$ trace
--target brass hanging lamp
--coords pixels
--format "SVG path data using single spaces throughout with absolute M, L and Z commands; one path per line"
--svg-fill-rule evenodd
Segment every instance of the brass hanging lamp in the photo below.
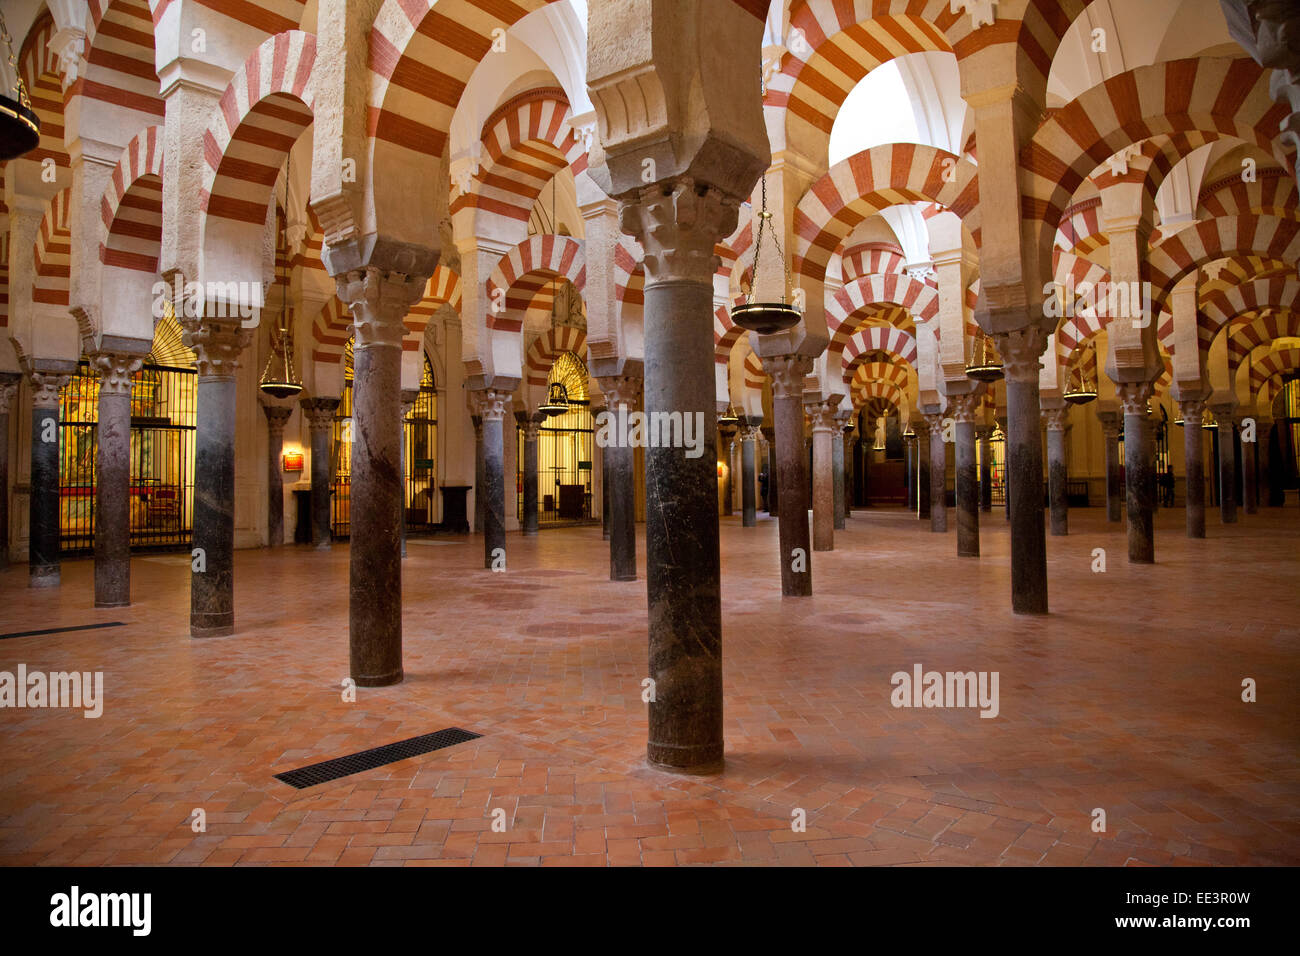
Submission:
M 289 278 L 287 264 L 287 251 L 288 183 L 290 163 L 287 157 L 285 168 L 285 189 L 283 209 L 286 221 L 285 229 L 277 236 L 276 255 L 278 261 L 282 250 L 286 255 L 286 273 L 281 287 L 281 310 L 279 326 L 272 338 L 272 351 L 259 383 L 260 391 L 279 399 L 289 398 L 301 392 L 303 388 L 294 368 L 292 356 L 293 350 L 287 293 Z M 276 270 L 277 281 L 280 277 L 278 264 Z M 282 237 L 286 240 L 281 244 Z
M 998 381 L 1004 377 L 1003 363 L 994 346 L 991 338 L 981 330 L 975 334 L 971 356 L 966 368 L 967 377 L 986 383 Z
M 1066 402 L 1076 405 L 1084 405 L 1096 400 L 1098 393 L 1098 386 L 1095 375 L 1089 380 L 1084 371 L 1086 356 L 1085 352 L 1072 370 L 1063 397 Z
M 767 207 L 766 173 L 762 179 L 761 194 L 761 207 L 751 270 L 751 284 L 744 303 L 733 307 L 731 313 L 733 324 L 759 334 L 774 334 L 792 327 L 800 321 L 801 314 L 797 308 L 786 301 L 786 291 L 790 285 L 790 273 L 771 214 Z M 765 231 L 769 232 L 785 271 L 785 281 L 780 302 L 754 302 L 754 292 L 757 287 L 760 255 Z
M 40 137 L 40 121 L 32 106 L 24 83 L 21 78 L 11 39 L 1 12 L 0 15 L 0 36 L 6 48 L 8 69 L 12 74 L 0 87 L 0 162 L 16 158 L 33 150 L 38 146 Z
M 566 413 L 569 409 L 570 404 L 567 390 L 562 382 L 556 381 L 549 384 L 547 399 L 539 406 L 538 411 L 549 417 L 554 417 Z
M 718 427 L 729 427 L 739 425 L 740 420 L 733 407 L 730 403 L 726 410 L 717 420 Z

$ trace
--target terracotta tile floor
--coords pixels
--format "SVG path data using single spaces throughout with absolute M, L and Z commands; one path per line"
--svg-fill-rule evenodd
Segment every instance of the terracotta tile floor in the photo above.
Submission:
M 776 524 L 765 516 L 753 530 L 723 518 L 727 768 L 720 776 L 687 779 L 649 770 L 644 763 L 645 582 L 610 584 L 599 529 L 568 529 L 509 539 L 511 570 L 502 576 L 481 569 L 481 538 L 412 541 L 405 567 L 405 683 L 343 702 L 339 682 L 347 673 L 347 548 L 237 553 L 237 635 L 195 642 L 188 637 L 188 560 L 182 555 L 135 559 L 134 607 L 93 611 L 91 562 L 65 562 L 61 589 L 28 591 L 22 564 L 0 576 L 0 632 L 121 620 L 129 626 L 0 641 L 0 670 L 103 670 L 107 705 L 98 721 L 69 710 L 0 710 L 0 864 L 337 864 L 560 865 L 742 863 L 819 864 L 1300 864 L 1300 713 L 1300 508 L 1264 511 L 1226 529 L 1211 515 L 1208 541 L 1186 541 L 1179 510 L 1157 515 L 1157 566 L 1129 567 L 1121 525 L 1106 525 L 1101 510 L 1072 512 L 1072 536 L 1048 539 L 1053 615 L 1040 620 L 1009 613 L 1008 531 L 1000 511 L 984 517 L 983 560 L 955 557 L 955 530 L 939 537 L 899 510 L 857 511 L 831 554 L 814 555 L 815 598 L 782 600 L 775 560 Z M 889 675 L 917 663 L 938 670 L 999 671 L 1001 716 L 989 721 L 970 709 L 893 709 Z M 273 773 L 450 726 L 477 731 L 482 739 L 300 792 L 274 780 Z M 1258 703 L 1240 701 L 1242 677 L 1258 681 Z M 1107 573 L 1090 572 L 1095 547 L 1107 549 Z M 206 811 L 207 833 L 191 832 L 193 809 Z M 1090 830 L 1095 807 L 1107 811 L 1106 833 Z M 492 810 L 505 810 L 507 832 L 492 832 Z M 807 832 L 791 830 L 794 809 L 807 812 Z

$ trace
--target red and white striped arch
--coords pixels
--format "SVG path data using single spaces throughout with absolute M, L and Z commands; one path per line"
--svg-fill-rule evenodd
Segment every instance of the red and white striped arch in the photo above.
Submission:
M 199 0 L 199 4 L 230 20 L 259 30 L 268 35 L 272 35 L 297 28 L 301 23 L 307 0 L 260 0 L 256 3 L 236 3 L 225 0 Z M 149 0 L 154 24 L 158 24 L 171 5 L 181 0 Z
M 586 335 L 581 329 L 571 326 L 557 326 L 547 330 L 535 338 L 528 348 L 525 357 L 525 375 L 528 385 L 547 386 L 550 371 L 555 361 L 566 352 L 573 352 L 582 358 L 586 348 Z
M 1257 397 L 1266 386 L 1300 369 L 1300 348 L 1292 347 L 1267 352 L 1255 360 L 1251 367 L 1250 394 Z
M 715 363 L 726 365 L 729 361 L 731 353 L 737 342 L 741 341 L 747 334 L 746 330 L 732 322 L 729 309 L 725 306 L 718 306 L 714 314 Z
M 0 328 L 6 328 L 9 323 L 9 262 L 10 232 L 0 233 Z
M 57 29 L 51 14 L 47 11 L 37 18 L 20 48 L 18 60 L 18 69 L 27 90 L 32 107 L 40 122 L 40 135 L 37 149 L 23 155 L 22 159 L 38 163 L 51 158 L 58 167 L 70 167 L 70 161 L 64 142 L 64 113 L 65 99 L 58 67 L 58 58 L 49 44 Z
M 905 254 L 899 245 L 883 242 L 868 242 L 857 244 L 841 253 L 841 276 L 845 283 L 873 274 L 902 273 L 906 262 Z
M 1217 180 L 1201 189 L 1198 201 L 1197 218 L 1251 215 L 1270 215 L 1282 218 L 1299 218 L 1295 178 L 1287 171 L 1274 167 L 1255 170 L 1255 182 L 1243 182 L 1241 172 Z
M 914 323 L 929 321 L 938 314 L 939 303 L 937 288 L 904 274 L 862 276 L 849 282 L 833 296 L 827 307 L 827 323 L 831 338 L 830 349 L 841 351 L 862 323 L 857 320 L 861 311 L 873 305 L 888 305 L 906 310 L 912 317 Z
M 1198 335 L 1203 347 L 1208 349 L 1221 329 L 1229 326 L 1236 317 L 1247 313 L 1258 314 L 1270 309 L 1293 310 L 1300 307 L 1300 281 L 1292 276 L 1252 280 L 1226 289 L 1217 290 L 1200 298 L 1198 314 Z
M 915 374 L 908 366 L 889 362 L 873 361 L 860 357 L 844 370 L 844 382 L 853 389 L 859 389 L 868 383 L 879 382 L 894 386 L 905 392 L 908 388 L 911 375 Z
M 1300 220 L 1263 216 L 1240 216 L 1219 218 L 1198 222 L 1164 238 L 1150 248 L 1147 259 L 1153 302 L 1162 303 L 1182 277 L 1199 267 L 1224 257 L 1256 255 L 1292 263 L 1300 261 Z
M 1221 289 L 1226 289 L 1248 281 L 1277 276 L 1287 276 L 1295 274 L 1295 266 L 1273 257 L 1257 255 L 1233 255 L 1210 264 L 1205 269 L 1198 287 L 1202 297 Z
M 516 332 L 522 328 L 522 312 L 528 308 L 536 294 L 550 277 L 568 279 L 581 294 L 586 285 L 585 254 L 582 241 L 571 237 L 546 234 L 532 236 L 503 255 L 489 277 L 486 286 L 488 301 L 487 328 Z M 499 300 L 498 290 L 504 293 L 504 309 L 499 312 L 492 305 Z
M 841 360 L 842 374 L 847 377 L 852 367 L 861 357 L 876 353 L 884 353 L 893 357 L 897 362 L 909 364 L 915 368 L 917 360 L 917 346 L 915 338 L 903 330 L 891 327 L 877 326 L 860 330 L 851 337 L 843 351 Z
M 106 230 L 106 241 L 100 244 L 99 257 L 105 265 L 156 274 L 161 249 L 162 213 L 163 127 L 150 126 L 135 136 L 124 150 L 101 200 L 101 218 Z
M 213 121 L 204 135 L 205 177 L 199 205 L 205 216 L 261 226 L 265 222 L 272 191 L 287 153 L 307 126 L 313 122 L 315 93 L 311 77 L 316 55 L 315 36 L 294 29 L 268 38 L 250 55 L 222 95 Z
M 408 333 L 403 342 L 404 349 L 411 350 L 420 347 L 428 323 L 443 306 L 449 305 L 459 312 L 461 303 L 461 288 L 459 274 L 447 266 L 439 265 L 428 281 L 422 299 L 411 307 L 403 321 Z
M 890 206 L 918 202 L 931 202 L 946 207 L 956 214 L 979 244 L 978 177 L 974 163 L 942 150 L 919 144 L 890 144 L 874 147 L 843 160 L 811 186 L 796 208 L 794 219 L 793 271 L 796 275 L 822 281 L 829 260 L 858 223 Z
M 159 124 L 165 113 L 164 103 L 159 94 L 154 37 L 154 24 L 148 3 L 143 0 L 90 0 L 86 42 L 88 49 L 84 74 L 78 77 L 68 91 L 69 98 L 80 96 L 99 106 L 84 105 L 82 109 L 122 108 L 138 114 L 137 125 Z
M 56 194 L 47 204 L 39 228 L 33 250 L 35 267 L 31 297 L 32 302 L 67 307 L 69 303 L 71 237 L 69 219 L 69 209 L 71 201 L 71 187 Z
M 1270 310 L 1263 314 L 1248 313 L 1233 320 L 1227 330 L 1227 347 L 1230 370 L 1236 368 L 1255 349 L 1283 338 L 1300 337 L 1300 311 L 1296 311 L 1297 302 L 1281 310 Z
M 644 268 L 639 244 L 629 237 L 621 235 L 614 251 L 615 279 L 615 296 L 622 316 L 636 316 L 644 303 Z
M 1072 204 L 1065 212 L 1058 226 L 1056 241 L 1056 259 L 1059 264 L 1060 254 L 1067 253 L 1077 257 L 1089 258 L 1104 246 L 1108 245 L 1108 236 L 1101 224 L 1101 197 L 1095 196 Z
M 873 399 L 882 399 L 888 402 L 900 410 L 904 409 L 910 404 L 906 390 L 895 385 L 881 381 L 875 381 L 860 383 L 855 380 L 851 390 L 851 397 L 855 409 L 859 409 Z
M 495 111 L 484 124 L 482 137 L 483 159 L 472 188 L 456 197 L 449 206 L 452 213 L 468 208 L 478 209 L 479 215 L 498 216 L 519 224 L 522 231 L 541 192 L 560 170 L 568 166 L 576 176 L 587 168 L 587 156 L 580 139 L 575 136 L 569 123 L 572 117 L 568 101 L 561 88 L 544 88 L 525 92 L 509 100 Z

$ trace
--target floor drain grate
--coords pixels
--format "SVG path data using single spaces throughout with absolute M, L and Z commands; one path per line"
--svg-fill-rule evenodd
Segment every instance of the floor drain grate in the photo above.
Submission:
M 297 789 L 302 789 L 375 768 L 404 759 L 421 755 L 478 738 L 482 735 L 453 727 L 401 741 L 274 775 L 279 780 Z

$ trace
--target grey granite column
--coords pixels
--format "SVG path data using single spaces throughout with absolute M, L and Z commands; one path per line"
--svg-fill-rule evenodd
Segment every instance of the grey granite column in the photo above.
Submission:
M 779 517 L 778 486 L 778 459 L 775 427 L 771 426 L 764 429 L 764 434 L 768 447 L 767 458 L 768 465 L 767 508 L 769 516 Z
M 625 374 L 599 377 L 598 382 L 605 397 L 613 425 L 614 440 L 606 448 L 608 470 L 607 485 L 611 494 L 610 509 L 610 581 L 634 581 L 637 576 L 635 501 L 635 448 L 622 439 L 629 435 L 631 426 L 623 428 L 637 408 L 644 381 L 639 375 Z M 716 465 L 711 473 L 715 494 L 712 515 L 716 524 Z
M 846 519 L 852 516 L 852 511 L 856 501 L 857 461 L 859 453 L 856 432 L 856 417 L 850 417 L 843 425 L 841 454 L 844 462 L 844 493 L 843 497 L 844 515 Z
M 1152 432 L 1147 406 L 1152 392 L 1152 383 L 1125 383 L 1117 385 L 1117 391 L 1124 410 L 1125 458 L 1125 477 L 1128 531 L 1128 549 L 1130 563 L 1154 563 L 1153 521 L 1155 490 L 1155 471 Z
M 10 443 L 10 409 L 18 390 L 18 386 L 22 376 L 18 373 L 0 372 L 0 571 L 8 570 L 10 559 L 10 487 L 9 483 Z
M 672 412 L 692 421 L 703 448 L 655 446 L 646 448 L 647 583 L 649 627 L 649 670 L 656 696 L 649 708 L 648 762 L 664 769 L 696 773 L 720 771 L 723 763 L 722 623 L 715 436 L 717 432 L 713 348 L 713 245 L 736 227 L 739 203 L 708 187 L 681 179 L 643 189 L 636 201 L 623 201 L 622 224 L 643 244 L 646 277 L 644 307 L 644 408 L 647 416 Z
M 756 455 L 758 428 L 752 425 L 748 425 L 740 432 L 742 465 L 741 470 L 742 527 L 756 527 L 757 500 L 757 492 Z
M 781 569 L 783 596 L 810 596 L 812 592 L 811 549 L 808 515 L 803 505 L 806 467 L 803 392 L 804 378 L 812 369 L 812 360 L 805 356 L 791 354 L 763 358 L 763 367 L 772 380 L 773 412 L 777 458 L 776 481 L 785 502 L 778 515 L 779 557 Z
M 1069 411 L 1069 406 L 1064 404 L 1060 407 L 1044 408 L 1042 414 L 1047 429 L 1050 530 L 1053 536 L 1068 536 L 1068 474 L 1065 437 Z
M 722 490 L 722 516 L 730 516 L 734 513 L 733 488 L 735 479 L 734 458 L 732 452 L 734 445 L 734 439 L 738 432 L 738 428 L 734 425 L 730 426 L 720 425 L 719 430 L 721 445 L 726 461 L 726 467 Z
M 833 530 L 841 530 L 845 529 L 846 503 L 844 413 L 837 413 L 830 436 L 831 452 L 833 503 Z
M 992 486 L 991 471 L 992 459 L 991 442 L 992 426 L 983 425 L 976 427 L 976 435 L 980 443 L 979 456 L 979 485 L 980 511 L 991 514 L 992 506 Z
M 476 535 L 484 533 L 485 519 L 485 505 L 487 498 L 484 459 L 484 445 L 482 416 L 472 413 L 471 417 L 475 438 L 475 480 L 474 487 L 475 509 L 473 531 Z
M 33 370 L 29 376 L 32 392 L 31 471 L 29 503 L 29 588 L 56 587 L 60 582 L 60 491 L 59 458 L 60 435 L 59 422 L 59 391 L 70 381 L 70 375 L 60 370 Z
M 1035 325 L 1024 329 L 997 335 L 997 348 L 1004 361 L 1008 427 L 1006 450 L 1011 536 L 1011 583 L 1013 612 L 1023 614 L 1043 614 L 1048 612 L 1048 595 L 1045 528 L 1042 494 L 1043 469 L 1039 398 L 1040 358 L 1047 344 L 1047 336 Z
M 419 389 L 401 389 L 400 394 L 400 412 L 399 425 L 400 431 L 399 450 L 400 454 L 399 473 L 400 490 L 399 507 L 400 557 L 407 558 L 407 527 L 406 522 L 408 502 L 407 495 L 409 487 L 407 477 L 408 447 L 406 421 L 419 396 Z
M 834 527 L 835 513 L 832 436 L 837 430 L 835 419 L 836 408 L 830 401 L 807 406 L 812 423 L 813 461 L 813 545 L 815 551 L 834 551 Z
M 1116 411 L 1098 411 L 1097 416 L 1102 425 L 1106 479 L 1106 505 L 1108 522 L 1119 522 L 1122 516 L 1121 502 L 1122 488 L 1118 437 L 1122 424 Z
M 924 416 L 912 424 L 916 436 L 915 476 L 918 521 L 930 521 L 932 504 L 931 487 L 931 426 Z
M 602 539 L 608 541 L 611 537 L 611 499 L 609 467 L 607 448 L 600 448 L 601 465 L 602 527 Z
M 525 417 L 518 425 L 524 436 L 523 469 L 523 513 L 521 523 L 523 535 L 537 535 L 539 528 L 538 441 L 541 422 Z M 601 480 L 607 480 L 608 476 L 605 472 Z
M 1205 538 L 1205 490 L 1203 416 L 1205 405 L 1204 400 L 1180 400 L 1179 405 L 1184 422 L 1183 434 L 1186 481 L 1185 501 L 1186 515 L 1186 532 L 1188 538 Z
M 484 569 L 503 568 L 506 552 L 505 509 L 504 440 L 503 424 L 506 408 L 510 401 L 510 393 L 491 389 L 473 392 L 477 412 L 482 421 L 483 477 L 482 485 L 483 497 Z
M 947 533 L 947 524 L 946 496 L 948 443 L 945 439 L 942 412 L 936 412 L 926 416 L 929 424 L 929 483 L 931 531 L 935 533 Z
M 251 331 L 240 327 L 238 320 L 203 319 L 191 321 L 185 336 L 198 359 L 197 415 L 191 573 L 191 637 L 196 638 L 228 635 L 234 632 L 233 573 L 236 401 L 236 373 L 241 353 L 251 337 Z
M 397 684 L 403 680 L 401 526 L 404 497 L 402 462 L 403 426 L 401 384 L 402 339 L 405 333 L 404 317 L 423 292 L 427 278 L 370 266 L 336 277 L 339 298 L 351 309 L 354 333 L 353 428 L 350 505 L 351 529 L 349 552 L 349 625 L 350 675 L 359 687 L 376 687 Z
M 916 479 L 917 439 L 914 434 L 905 437 L 906 460 L 905 465 L 905 478 L 907 502 L 907 508 L 915 513 L 918 509 L 918 483 Z
M 980 505 L 980 491 L 976 455 L 974 420 L 981 396 L 977 393 L 952 397 L 949 409 L 955 423 L 955 498 L 957 517 L 957 556 L 979 557 L 980 553 L 979 515 Z
M 105 608 L 130 606 L 130 468 L 132 375 L 142 366 L 143 353 L 105 351 L 94 355 L 92 360 L 100 378 L 96 433 L 95 559 L 94 572 L 95 606 Z
M 1254 440 L 1241 442 L 1243 497 L 1243 506 L 1246 514 L 1255 514 L 1258 510 L 1257 459 L 1257 450 L 1259 446 L 1259 436 L 1262 431 L 1261 427 L 1256 423 Z
M 284 510 L 283 489 L 283 467 L 281 459 L 283 451 L 283 435 L 285 426 L 292 413 L 292 407 L 264 402 L 262 408 L 267 419 L 268 431 L 268 547 L 282 546 L 284 537 L 283 514 Z
M 330 550 L 332 541 L 331 500 L 332 491 L 333 435 L 335 416 L 341 399 L 329 397 L 300 398 L 300 404 L 309 426 L 311 453 L 311 506 L 312 540 L 316 550 Z
M 1231 404 L 1215 405 L 1212 409 L 1218 424 L 1219 446 L 1220 501 L 1221 519 L 1223 524 L 1237 523 L 1237 506 L 1235 444 L 1233 414 L 1234 408 Z

